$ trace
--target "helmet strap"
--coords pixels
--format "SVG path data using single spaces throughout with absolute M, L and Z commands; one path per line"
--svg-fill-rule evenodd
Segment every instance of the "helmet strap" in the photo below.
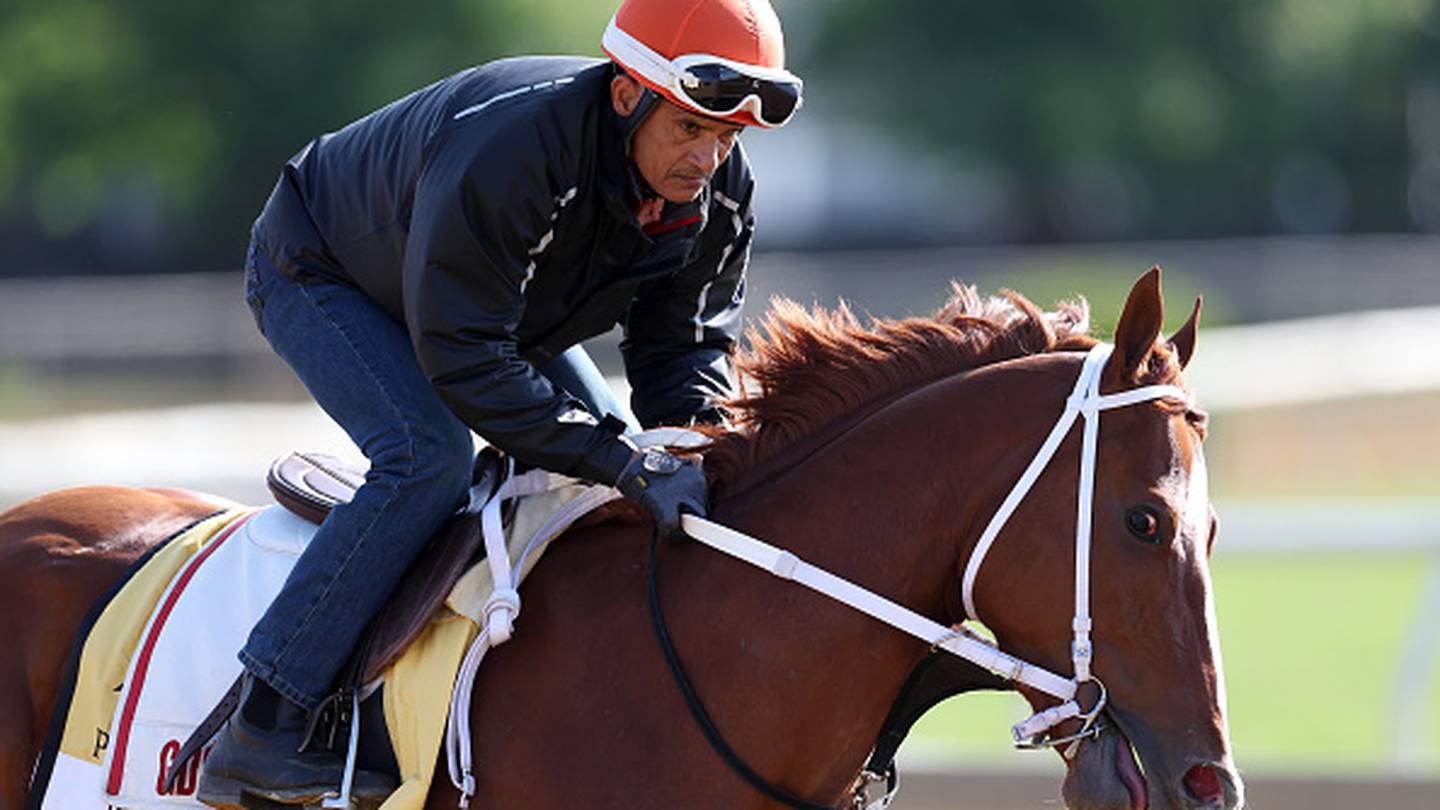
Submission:
M 642 89 L 641 97 L 629 115 L 620 116 L 623 142 L 626 156 L 630 155 L 634 134 L 659 104 L 661 97 L 642 82 L 630 76 L 631 80 L 636 82 Z M 631 75 L 621 65 L 614 64 L 617 75 Z
M 622 122 L 623 138 L 627 165 L 637 199 L 641 202 L 660 196 L 647 182 L 632 158 L 632 143 L 634 135 L 660 102 L 661 96 L 642 84 L 643 92 L 639 101 L 630 115 L 623 117 Z

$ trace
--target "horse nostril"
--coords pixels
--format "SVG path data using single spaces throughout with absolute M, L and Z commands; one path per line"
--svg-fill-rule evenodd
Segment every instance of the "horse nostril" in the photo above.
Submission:
M 1224 801 L 1224 792 L 1220 777 L 1213 767 L 1206 765 L 1195 765 L 1187 771 L 1182 781 L 1186 790 L 1192 799 L 1205 805 L 1218 805 Z

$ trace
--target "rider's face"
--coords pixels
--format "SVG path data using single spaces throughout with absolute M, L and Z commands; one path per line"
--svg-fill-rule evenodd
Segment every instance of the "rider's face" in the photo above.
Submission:
M 696 199 L 731 152 L 744 127 L 691 112 L 663 99 L 636 131 L 631 142 L 631 157 L 647 183 L 663 198 L 673 203 L 684 203 Z M 612 87 L 612 98 L 617 111 L 626 114 L 633 110 L 643 89 L 631 79 L 621 76 Z

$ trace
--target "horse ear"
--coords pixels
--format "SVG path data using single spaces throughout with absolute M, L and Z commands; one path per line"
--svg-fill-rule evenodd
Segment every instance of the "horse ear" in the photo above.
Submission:
M 1154 349 L 1163 325 L 1163 306 L 1160 281 L 1161 273 L 1160 267 L 1156 265 L 1139 278 L 1131 290 L 1117 325 L 1115 336 L 1116 356 L 1120 365 L 1117 370 L 1124 378 L 1133 379 L 1136 373 Z
M 1194 353 L 1197 339 L 1198 326 L 1204 298 L 1197 296 L 1196 302 L 1189 318 L 1168 341 L 1176 353 L 1178 361 L 1182 370 L 1186 367 Z

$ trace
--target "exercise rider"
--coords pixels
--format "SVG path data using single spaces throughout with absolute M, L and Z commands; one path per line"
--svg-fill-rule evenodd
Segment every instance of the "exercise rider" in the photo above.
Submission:
M 323 523 L 239 655 L 244 667 L 241 701 L 204 764 L 197 797 L 213 807 L 238 807 L 244 794 L 286 804 L 314 802 L 339 784 L 343 763 L 329 752 L 302 748 L 308 716 L 323 703 L 363 630 L 427 540 L 465 498 L 473 461 L 472 431 L 527 464 L 615 486 L 650 511 L 662 532 L 675 532 L 681 511 L 706 512 L 706 481 L 696 462 L 655 451 L 640 453 L 624 434 L 644 426 L 717 421 L 717 401 L 731 392 L 730 350 L 736 338 L 753 227 L 751 174 L 737 137 L 746 126 L 779 127 L 801 106 L 801 81 L 785 70 L 781 26 L 767 0 L 624 0 L 602 37 L 608 60 L 561 57 L 510 58 L 461 71 L 312 142 L 290 160 L 254 227 L 246 263 L 245 292 L 260 331 L 371 462 L 364 485 Z M 634 412 L 618 400 L 578 343 L 618 324 L 625 330 L 621 346 Z M 378 799 L 394 787 L 378 774 L 360 773 L 353 789 L 357 799 Z

